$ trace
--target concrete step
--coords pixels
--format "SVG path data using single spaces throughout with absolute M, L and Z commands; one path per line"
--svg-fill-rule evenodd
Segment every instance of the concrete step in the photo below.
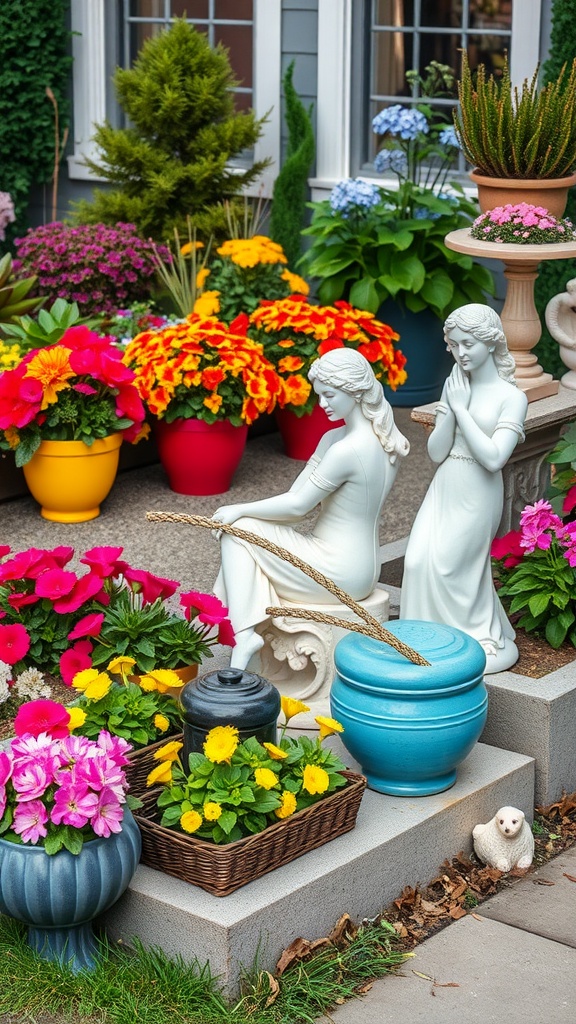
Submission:
M 147 946 L 160 946 L 167 954 L 210 964 L 214 975 L 231 995 L 236 994 L 242 967 L 273 970 L 280 954 L 298 935 L 311 939 L 327 935 L 340 915 L 347 911 L 355 921 L 376 916 L 408 885 L 424 884 L 433 879 L 443 861 L 462 850 L 470 852 L 472 827 L 489 819 L 501 805 L 517 805 L 531 820 L 534 803 L 534 760 L 479 743 L 460 767 L 455 787 L 445 792 L 425 798 L 398 798 L 365 791 L 355 829 L 223 898 L 214 897 L 193 885 L 140 865 L 127 893 L 102 919 L 111 938 L 128 944 L 135 935 Z M 329 739 L 351 769 L 359 770 L 336 736 Z

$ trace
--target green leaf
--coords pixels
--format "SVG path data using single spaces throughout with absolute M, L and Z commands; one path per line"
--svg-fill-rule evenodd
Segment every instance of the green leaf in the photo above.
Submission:
M 547 594 L 536 594 L 529 598 L 528 604 L 531 614 L 535 617 L 537 617 L 548 609 L 550 604 L 550 596 Z
M 546 639 L 551 646 L 556 649 L 559 648 L 564 641 L 568 630 L 568 626 L 563 626 L 559 616 L 552 618 L 547 622 L 545 632 Z
M 376 314 L 380 304 L 380 297 L 374 280 L 370 278 L 363 278 L 354 284 L 350 290 L 350 302 L 352 305 Z
M 236 824 L 237 820 L 237 814 L 232 811 L 223 811 L 223 812 L 218 820 L 218 824 L 222 830 L 227 835 L 229 835 Z

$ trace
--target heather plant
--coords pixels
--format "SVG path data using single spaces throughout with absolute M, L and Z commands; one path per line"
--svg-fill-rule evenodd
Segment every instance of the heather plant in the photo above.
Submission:
M 101 224 L 71 226 L 56 222 L 30 230 L 24 237 L 16 240 L 17 257 L 14 261 L 14 270 L 36 275 L 38 279 L 38 287 L 47 292 L 54 301 L 59 297 L 79 305 L 83 315 L 114 313 L 120 308 L 133 302 L 147 299 L 151 295 L 156 270 L 151 243 L 141 238 L 133 224 L 117 222 L 114 227 Z
M 471 237 L 488 242 L 522 244 L 551 244 L 576 240 L 576 233 L 573 223 L 566 218 L 558 219 L 545 208 L 522 202 L 496 207 L 475 219 L 471 228 Z

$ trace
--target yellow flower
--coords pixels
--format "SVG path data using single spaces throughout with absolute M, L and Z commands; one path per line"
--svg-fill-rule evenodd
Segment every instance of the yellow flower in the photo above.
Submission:
M 40 349 L 27 365 L 25 376 L 38 380 L 42 386 L 44 392 L 41 407 L 42 411 L 50 405 L 56 402 L 59 392 L 70 387 L 69 380 L 76 375 L 70 365 L 69 358 L 72 351 L 64 346 Z
M 316 716 L 315 721 L 319 726 L 319 737 L 321 741 L 328 736 L 337 733 L 342 733 L 344 730 L 344 726 L 336 720 L 332 718 L 324 716 Z
M 68 724 L 69 731 L 72 732 L 83 725 L 87 717 L 86 712 L 79 707 L 69 707 L 68 709 L 70 717 Z
M 166 731 L 169 727 L 170 723 L 167 717 L 159 713 L 154 716 L 153 723 L 155 727 L 158 731 L 162 732 Z
M 311 709 L 301 701 L 287 696 L 281 696 L 281 708 L 287 722 L 293 717 L 301 713 L 307 712 Z
M 147 777 L 146 784 L 147 786 L 151 786 L 157 783 L 168 784 L 172 783 L 172 770 L 170 761 L 162 761 L 153 768 Z
M 309 293 L 309 286 L 305 280 L 298 275 L 293 273 L 288 270 L 284 270 L 280 277 L 284 280 L 287 281 L 293 293 L 296 293 L 307 296 Z
M 204 398 L 203 404 L 212 412 L 215 414 L 217 414 L 223 401 L 222 396 L 216 393 L 213 393 L 208 396 Z
M 154 753 L 154 759 L 164 762 L 173 762 L 178 760 L 178 753 L 183 746 L 183 743 L 179 741 L 174 740 L 165 744 Z
M 274 744 L 266 741 L 263 745 L 268 752 L 272 760 L 282 760 L 287 757 L 287 752 L 283 750 L 279 747 Z
M 203 748 L 205 756 L 214 763 L 229 762 L 239 742 L 239 734 L 238 729 L 232 726 L 217 726 L 208 732 Z
M 192 253 L 192 251 L 200 249 L 204 247 L 203 243 L 199 241 L 194 242 L 196 243 L 189 242 L 180 247 L 180 252 L 182 256 L 186 256 Z
M 20 443 L 20 436 L 18 432 L 15 428 L 9 427 L 4 432 L 5 439 L 12 450 L 16 449 Z
M 272 770 L 265 768 L 257 768 L 255 771 L 255 780 L 257 785 L 267 790 L 274 788 L 278 782 L 278 777 Z
M 210 271 L 207 267 L 203 267 L 197 272 L 196 279 L 196 287 L 199 291 L 202 289 L 209 275 L 210 275 Z
M 190 810 L 183 814 L 180 819 L 180 825 L 184 831 L 190 834 L 198 830 L 202 824 L 202 817 L 196 810 Z
M 99 672 L 95 669 L 87 669 L 80 672 L 75 675 L 72 683 L 73 687 L 82 691 L 87 699 L 97 701 L 107 694 L 112 684 L 112 680 L 110 676 L 103 672 Z
M 107 667 L 107 671 L 113 674 L 119 674 L 123 675 L 128 673 L 130 669 L 133 669 L 136 664 L 136 660 L 127 656 L 119 656 L 110 661 Z
M 193 312 L 201 316 L 210 316 L 220 311 L 220 303 L 219 298 L 220 292 L 216 290 L 206 290 L 196 299 Z
M 275 816 L 281 819 L 287 818 L 295 812 L 296 808 L 296 799 L 293 793 L 289 791 L 284 791 L 282 794 L 282 805 L 274 811 Z
M 179 677 L 173 670 L 161 669 L 156 669 L 141 676 L 139 684 L 141 688 L 146 691 L 156 691 L 163 694 L 173 687 L 182 687 L 182 681 Z
M 217 821 L 222 813 L 222 807 L 217 802 L 208 802 L 204 805 L 203 810 L 204 816 L 207 821 Z
M 324 793 L 328 789 L 329 783 L 329 775 L 324 769 L 318 766 L 309 764 L 305 766 L 303 776 L 303 788 L 311 795 Z

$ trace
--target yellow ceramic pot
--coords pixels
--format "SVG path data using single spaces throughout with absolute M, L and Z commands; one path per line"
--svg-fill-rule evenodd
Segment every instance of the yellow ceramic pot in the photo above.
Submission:
M 31 460 L 22 469 L 31 494 L 41 506 L 41 515 L 48 520 L 65 523 L 88 521 L 100 515 L 100 503 L 106 498 L 112 487 L 117 472 L 122 435 L 118 432 L 101 439 L 97 439 L 90 447 L 79 441 L 43 441 Z

